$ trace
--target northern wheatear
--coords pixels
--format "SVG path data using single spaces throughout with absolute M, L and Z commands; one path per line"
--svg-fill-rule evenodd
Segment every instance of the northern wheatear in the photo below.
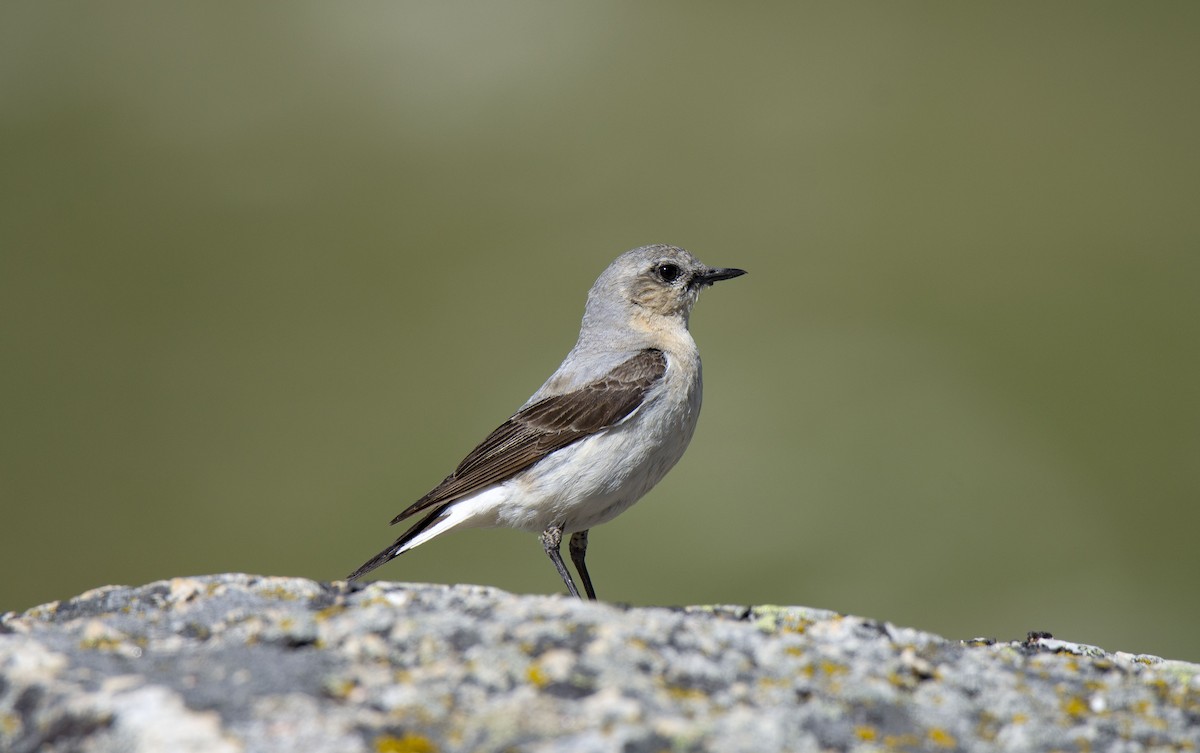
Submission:
M 585 564 L 588 530 L 619 515 L 659 482 L 681 457 L 693 434 L 701 408 L 701 360 L 688 326 L 689 315 L 702 287 L 746 273 L 734 268 L 709 268 L 681 247 L 653 244 L 624 253 L 605 269 L 590 290 L 577 343 L 552 375 L 518 411 L 488 436 L 440 484 L 393 519 L 393 524 L 419 513 L 426 513 L 393 543 L 346 578 L 353 581 L 404 552 L 449 531 L 463 528 L 504 526 L 540 534 L 543 546 L 572 595 L 580 595 L 560 553 L 562 535 L 571 533 L 569 549 L 589 599 L 597 598 Z

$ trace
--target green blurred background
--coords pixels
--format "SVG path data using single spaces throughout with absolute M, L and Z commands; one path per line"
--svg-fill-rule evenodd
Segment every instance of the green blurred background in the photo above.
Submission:
M 6 2 L 0 12 L 0 390 L 0 609 L 21 609 L 99 586 L 226 570 L 338 579 L 395 537 L 386 521 L 439 480 L 548 375 L 573 343 L 587 287 L 617 253 L 648 242 L 681 243 L 710 264 L 745 267 L 751 275 L 706 291 L 691 324 L 706 360 L 706 409 L 688 456 L 644 502 L 592 535 L 592 568 L 602 598 L 639 604 L 805 603 L 958 636 L 1020 637 L 1034 629 L 1111 648 L 1200 661 L 1197 534 L 1200 529 L 1200 4 L 1185 3 L 449 4 L 68 4 Z M 506 530 L 448 536 L 379 570 L 388 580 L 487 583 L 518 592 L 557 593 L 562 586 L 534 537 Z

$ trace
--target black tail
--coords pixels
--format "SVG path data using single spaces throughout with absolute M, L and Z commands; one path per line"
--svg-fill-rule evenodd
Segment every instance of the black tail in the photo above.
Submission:
M 405 544 L 418 535 L 432 524 L 441 514 L 445 507 L 445 505 L 434 510 L 408 529 L 393 543 L 346 577 L 346 582 L 352 582 L 396 557 Z

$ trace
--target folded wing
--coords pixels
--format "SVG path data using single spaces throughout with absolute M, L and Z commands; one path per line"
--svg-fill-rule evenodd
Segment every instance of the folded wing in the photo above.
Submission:
M 495 430 L 462 461 L 453 473 L 427 494 L 393 519 L 393 524 L 426 509 L 447 504 L 493 484 L 506 480 L 554 451 L 619 423 L 638 409 L 653 386 L 663 378 L 667 365 L 666 356 L 658 349 L 646 349 L 618 365 L 606 375 L 572 392 L 548 397 L 524 407 Z

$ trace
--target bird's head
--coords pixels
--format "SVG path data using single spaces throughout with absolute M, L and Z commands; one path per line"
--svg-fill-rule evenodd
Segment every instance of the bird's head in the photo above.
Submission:
M 631 329 L 650 330 L 686 328 L 690 312 L 698 297 L 700 290 L 716 282 L 746 274 L 742 269 L 709 267 L 681 247 L 660 244 L 644 246 L 624 253 L 607 267 L 590 290 L 584 320 L 584 329 L 594 328 L 597 332 L 614 332 Z

